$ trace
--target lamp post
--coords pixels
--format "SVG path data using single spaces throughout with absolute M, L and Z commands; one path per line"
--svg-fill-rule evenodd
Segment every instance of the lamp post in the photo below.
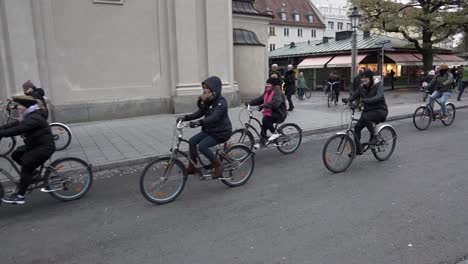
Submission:
M 361 16 L 358 11 L 356 5 L 355 7 L 354 5 L 353 10 L 349 16 L 350 19 L 353 32 L 352 35 L 352 57 L 351 78 L 351 82 L 353 82 L 355 75 L 356 77 L 357 59 L 357 36 L 356 38 L 357 32 L 356 33 L 357 29 L 358 28 Z

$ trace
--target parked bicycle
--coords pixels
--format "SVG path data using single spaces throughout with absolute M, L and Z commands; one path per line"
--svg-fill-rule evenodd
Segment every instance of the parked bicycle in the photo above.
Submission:
M 300 98 L 299 94 L 300 96 L 300 91 L 298 90 L 303 89 L 303 96 L 307 98 L 307 99 L 311 98 L 312 94 L 312 89 L 308 87 L 304 88 L 297 88 L 296 91 L 295 95 L 298 99 Z
M 338 101 L 338 99 L 334 89 L 334 85 L 336 85 L 340 83 L 336 81 L 332 82 L 329 82 L 328 80 L 327 85 L 328 85 L 328 89 L 327 104 L 329 108 L 333 103 L 336 105 L 337 105 Z
M 251 123 L 257 124 L 260 128 L 262 123 L 259 119 L 255 118 L 253 113 L 254 109 L 258 109 L 258 107 L 253 107 L 249 105 L 246 107 L 249 117 L 248 121 L 244 124 L 244 128 L 238 129 L 233 131 L 231 138 L 229 141 L 230 144 L 235 143 L 242 143 L 252 150 L 254 149 L 265 148 L 271 145 L 275 146 L 282 154 L 290 154 L 296 151 L 302 143 L 302 129 L 295 123 L 275 124 L 275 131 L 280 134 L 280 137 L 272 141 L 267 141 L 265 145 L 256 144 L 254 133 L 256 138 L 260 138 L 260 131 Z M 239 114 L 239 119 L 241 119 L 242 111 Z
M 435 109 L 431 106 L 429 102 L 425 105 L 421 106 L 416 109 L 413 115 L 413 123 L 415 127 L 419 130 L 426 130 L 432 122 L 438 119 L 446 126 L 450 126 L 453 122 L 455 118 L 456 114 L 456 108 L 454 104 L 450 102 L 445 103 L 447 109 L 448 117 L 447 121 L 441 119 L 440 111 L 435 111 Z M 433 100 L 441 107 L 441 102 L 437 99 Z M 430 96 L 430 92 L 426 90 L 424 91 L 426 96 Z
M 70 145 L 72 138 L 72 133 L 70 128 L 64 124 L 56 122 L 49 124 L 53 135 L 56 147 L 56 151 L 60 151 L 66 149 Z M 2 138 L 0 141 L 0 155 L 6 155 L 12 152 L 16 146 L 17 142 L 15 137 L 10 137 L 8 138 Z M 2 105 L 0 116 L 2 117 L 1 124 L 6 124 L 18 118 L 13 117 L 12 112 L 14 110 L 14 106 L 12 105 L 12 101 L 8 101 L 3 108 Z
M 353 117 L 358 106 L 354 104 L 349 106 L 351 113 L 350 121 L 346 130 L 335 134 L 335 135 L 328 139 L 323 148 L 322 158 L 325 165 L 329 170 L 335 173 L 343 172 L 349 167 L 356 156 L 357 145 L 359 141 L 352 125 L 354 121 L 360 120 Z M 380 161 L 384 161 L 391 157 L 396 145 L 397 135 L 395 129 L 389 124 L 378 124 L 376 129 L 379 139 L 377 144 L 373 145 L 366 143 L 361 143 L 362 154 L 363 154 L 370 150 L 376 159 Z
M 39 189 L 43 192 L 48 193 L 53 197 L 62 201 L 70 201 L 82 198 L 91 188 L 93 180 L 92 165 L 78 158 L 72 157 L 64 157 L 51 162 L 49 165 L 42 165 L 36 172 L 32 180 L 32 183 L 28 189 L 28 194 L 34 190 Z M 13 176 L 4 168 L 0 168 L 0 175 L 3 175 L 5 179 L 11 181 L 18 189 L 19 185 L 19 180 Z M 4 155 L 0 155 L 0 160 L 5 160 L 19 176 L 20 170 L 8 156 Z M 5 190 L 2 184 L 2 180 L 0 177 L 0 203 L 5 194 Z
M 183 137 L 183 131 L 186 123 L 178 122 L 175 127 L 171 150 L 171 154 L 165 157 L 158 158 L 147 165 L 144 169 L 140 177 L 140 190 L 144 197 L 149 201 L 158 204 L 165 204 L 173 201 L 183 192 L 187 178 L 186 166 L 179 157 L 185 158 L 189 163 L 193 164 L 198 172 L 200 181 L 211 180 L 213 176 L 209 162 L 204 161 L 197 152 L 197 162 L 191 159 L 187 152 L 180 149 L 182 142 L 189 144 L 191 143 Z M 216 152 L 216 157 L 224 163 L 223 177 L 219 178 L 224 184 L 230 187 L 237 187 L 246 183 L 251 176 L 254 170 L 254 154 L 247 146 L 240 144 L 232 145 L 225 149 L 222 145 L 218 145 Z

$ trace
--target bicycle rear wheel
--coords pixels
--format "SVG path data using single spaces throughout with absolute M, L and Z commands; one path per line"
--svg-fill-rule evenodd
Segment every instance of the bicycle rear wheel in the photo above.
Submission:
M 72 136 L 71 132 L 68 127 L 62 124 L 58 123 L 53 123 L 49 125 L 52 132 L 54 139 L 57 151 L 60 151 L 65 149 L 69 146 L 71 142 Z
M 290 154 L 296 151 L 299 147 L 302 141 L 302 129 L 297 125 L 292 123 L 288 123 L 281 126 L 278 130 L 280 137 L 276 140 L 275 145 L 280 152 L 284 154 Z
M 229 148 L 231 146 L 235 144 L 242 144 L 246 146 L 250 149 L 253 149 L 255 141 L 253 134 L 248 130 L 244 128 L 240 129 L 238 129 L 233 132 L 230 139 L 229 140 L 225 145 L 225 150 Z
M 343 134 L 337 134 L 328 139 L 324 146 L 322 154 L 322 159 L 326 168 L 335 173 L 343 172 L 350 166 L 356 154 L 356 147 L 354 142 L 349 135 Z
M 237 187 L 242 185 L 246 183 L 250 178 L 253 173 L 255 165 L 254 159 L 254 155 L 251 150 L 247 147 L 243 145 L 234 145 L 225 151 L 225 157 L 222 157 L 224 165 L 224 173 L 223 177 L 228 179 L 223 179 L 222 182 L 226 185 L 230 187 Z
M 433 117 L 432 109 L 426 106 L 419 106 L 415 111 L 413 115 L 413 123 L 415 127 L 419 130 L 426 130 L 429 126 L 432 121 L 432 115 Z
M 7 155 L 13 151 L 16 145 L 16 141 L 15 137 L 7 137 L 3 138 L 0 138 L 0 155 Z
M 445 126 L 450 126 L 454 121 L 456 113 L 456 109 L 454 105 L 451 103 L 447 103 L 446 105 L 448 116 L 449 119 L 444 121 L 443 119 L 442 122 Z
M 187 177 L 187 173 L 184 165 L 181 161 L 177 159 L 171 162 L 171 157 L 162 157 L 152 162 L 145 167 L 140 177 L 140 191 L 147 200 L 153 203 L 160 204 L 165 204 L 174 201 L 183 191 Z
M 386 126 L 381 129 L 378 133 L 382 141 L 381 140 L 382 143 L 376 146 L 375 147 L 372 151 L 373 154 L 376 159 L 380 161 L 384 161 L 388 159 L 392 154 L 394 151 L 396 144 L 397 136 L 396 132 L 392 127 L 388 126 Z
M 90 190 L 93 180 L 93 175 L 91 165 L 81 159 L 72 157 L 66 157 L 54 161 L 46 168 L 45 178 L 46 188 L 51 196 L 62 201 L 68 201 L 80 199 Z

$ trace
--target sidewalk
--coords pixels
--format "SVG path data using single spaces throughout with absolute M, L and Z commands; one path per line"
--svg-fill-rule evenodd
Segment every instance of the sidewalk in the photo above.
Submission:
M 73 156 L 81 158 L 93 164 L 95 170 L 101 170 L 142 163 L 156 156 L 168 153 L 171 145 L 176 115 L 156 115 L 136 118 L 75 124 L 70 124 L 73 134 L 73 138 L 70 146 L 64 151 L 54 153 L 54 158 L 65 156 Z M 343 108 L 342 103 L 328 108 L 326 102 L 326 98 L 323 92 L 314 92 L 311 98 L 301 102 L 295 101 L 296 107 L 293 112 L 289 114 L 287 121 L 296 123 L 303 129 L 305 134 L 312 134 L 341 128 Z M 396 91 L 386 91 L 385 95 L 389 109 L 388 121 L 408 117 L 412 115 L 417 106 L 423 104 L 421 92 L 398 90 Z M 239 120 L 239 114 L 243 108 L 239 107 L 228 109 L 234 129 L 242 126 Z M 453 96 L 451 101 L 459 108 L 468 107 L 468 100 L 457 102 Z M 186 128 L 183 135 L 188 138 L 200 130 L 192 129 Z M 243 111 L 242 120 L 247 120 L 247 114 Z M 343 115 L 344 123 L 348 122 L 347 116 Z

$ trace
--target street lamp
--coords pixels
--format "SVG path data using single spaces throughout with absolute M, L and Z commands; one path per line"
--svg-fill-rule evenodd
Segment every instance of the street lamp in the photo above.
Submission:
M 351 77 L 351 81 L 353 81 L 355 76 L 356 76 L 357 60 L 357 36 L 356 38 L 357 33 L 356 32 L 359 25 L 361 16 L 359 12 L 358 11 L 356 5 L 355 7 L 354 5 L 353 10 L 349 16 L 350 19 L 353 32 L 352 35 L 352 60 Z

